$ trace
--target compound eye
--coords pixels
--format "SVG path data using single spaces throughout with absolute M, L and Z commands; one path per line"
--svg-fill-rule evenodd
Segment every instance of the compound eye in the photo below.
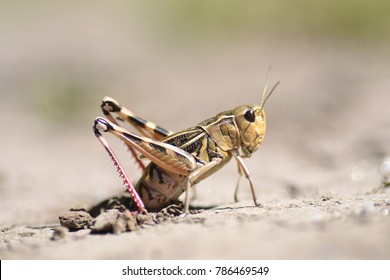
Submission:
M 255 121 L 255 117 L 256 117 L 255 113 L 252 109 L 248 109 L 250 110 L 247 110 L 244 116 L 246 120 L 250 122 L 254 122 Z

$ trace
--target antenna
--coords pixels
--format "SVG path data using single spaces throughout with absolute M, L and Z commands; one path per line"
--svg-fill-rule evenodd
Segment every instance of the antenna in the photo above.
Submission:
M 273 87 L 270 92 L 267 96 L 264 101 L 261 105 L 262 106 L 260 106 L 262 110 L 266 102 L 271 95 L 279 84 L 280 84 L 280 81 L 278 81 Z
M 264 101 L 265 94 L 267 90 L 268 83 L 269 77 L 270 72 L 272 68 L 273 67 L 269 66 L 266 74 L 266 78 L 264 87 L 261 100 L 260 104 L 262 104 L 263 104 L 263 99 Z M 261 105 L 261 109 L 263 106 Z

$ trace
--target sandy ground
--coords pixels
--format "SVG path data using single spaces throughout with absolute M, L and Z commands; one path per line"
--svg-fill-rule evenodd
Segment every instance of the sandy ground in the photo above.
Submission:
M 14 40 L 14 46 L 0 50 L 2 108 L 0 115 L 2 122 L 0 174 L 0 259 L 299 259 L 388 259 L 390 255 L 390 193 L 386 190 L 376 192 L 381 183 L 378 167 L 390 153 L 390 58 L 387 50 L 372 46 L 305 41 L 295 42 L 254 40 L 231 44 L 221 42 L 201 47 L 163 45 L 156 47 L 150 39 L 135 35 L 136 40 L 117 41 L 114 49 L 108 48 L 109 43 L 98 36 L 92 41 L 100 48 L 84 56 L 79 55 L 89 46 L 75 44 L 69 47 L 58 45 L 61 56 L 39 40 L 33 41 L 29 53 L 20 56 L 23 40 Z M 263 146 L 246 163 L 252 175 L 261 208 L 253 207 L 248 184 L 244 179 L 240 193 L 241 203 L 233 203 L 233 194 L 237 177 L 236 166 L 232 163 L 197 186 L 197 197 L 191 204 L 206 209 L 202 212 L 122 234 L 92 234 L 87 230 L 67 233 L 61 240 L 52 240 L 54 230 L 59 224 L 58 216 L 71 208 L 89 207 L 122 191 L 121 183 L 110 161 L 93 135 L 91 128 L 93 119 L 100 114 L 99 107 L 101 98 L 106 95 L 114 97 L 141 116 L 176 131 L 189 127 L 219 112 L 247 103 L 259 102 L 268 65 L 272 65 L 270 83 L 282 82 L 266 106 L 268 129 Z M 75 101 L 64 111 L 63 104 L 45 95 L 58 80 L 57 73 L 67 73 L 67 79 L 87 90 L 85 95 L 74 95 Z M 110 138 L 132 180 L 136 181 L 140 175 L 122 144 Z M 121 34 L 112 33 L 114 38 L 121 38 Z

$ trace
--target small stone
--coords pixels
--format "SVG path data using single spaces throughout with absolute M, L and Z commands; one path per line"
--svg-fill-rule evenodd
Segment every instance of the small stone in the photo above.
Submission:
M 90 228 L 93 224 L 94 220 L 88 212 L 82 211 L 66 211 L 68 212 L 64 212 L 60 217 L 59 215 L 60 224 L 64 227 L 75 230 Z

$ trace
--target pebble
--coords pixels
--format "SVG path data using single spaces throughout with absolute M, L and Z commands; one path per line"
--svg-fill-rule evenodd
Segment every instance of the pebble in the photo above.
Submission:
M 67 211 L 62 214 L 59 218 L 61 226 L 71 229 L 75 230 L 82 229 L 90 228 L 93 224 L 94 220 L 89 213 L 81 210 L 76 210 L 78 211 Z

